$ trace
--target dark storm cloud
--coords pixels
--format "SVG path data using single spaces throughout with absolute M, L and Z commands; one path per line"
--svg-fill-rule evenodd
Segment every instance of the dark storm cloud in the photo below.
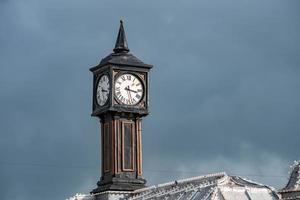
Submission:
M 298 144 L 299 140 L 300 99 L 299 42 L 300 28 L 299 1 L 220 1 L 216 2 L 206 1 L 150 2 L 130 1 L 91 1 L 87 2 L 77 1 L 14 1 L 0 1 L 0 88 L 1 92 L 0 191 L 4 199 L 63 199 L 77 192 L 87 192 L 94 187 L 99 176 L 99 129 L 97 119 L 90 119 L 91 85 L 91 75 L 87 69 L 98 63 L 100 59 L 110 53 L 114 43 L 120 18 L 124 18 L 129 47 L 133 53 L 146 62 L 156 65 L 151 74 L 151 113 L 144 121 L 143 138 L 145 175 L 150 184 L 185 176 L 224 170 L 242 175 L 253 174 L 285 175 L 289 162 L 299 158 Z M 265 177 L 250 178 L 278 186 L 286 181 L 284 177 L 269 179 Z M 194 172 L 191 174 L 178 172 L 178 170 Z

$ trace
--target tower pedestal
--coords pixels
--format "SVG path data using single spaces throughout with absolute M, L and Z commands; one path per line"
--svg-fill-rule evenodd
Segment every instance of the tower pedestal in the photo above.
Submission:
M 90 192 L 93 194 L 99 193 L 105 191 L 133 191 L 145 187 L 146 181 L 145 179 L 131 179 L 117 178 L 115 177 L 111 179 L 112 180 L 107 182 L 103 181 L 100 181 L 97 183 L 98 187 L 92 191 Z

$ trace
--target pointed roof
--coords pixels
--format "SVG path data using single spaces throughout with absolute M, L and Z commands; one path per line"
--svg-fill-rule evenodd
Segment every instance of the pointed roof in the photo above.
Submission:
M 144 68 L 149 69 L 153 67 L 152 65 L 147 64 L 143 62 L 135 56 L 133 54 L 129 53 L 129 50 L 123 25 L 123 21 L 121 19 L 120 21 L 120 25 L 118 34 L 115 46 L 113 50 L 114 52 L 102 59 L 98 65 L 91 68 L 89 70 L 93 72 L 96 71 L 100 68 L 109 64 L 116 65 L 120 67 L 125 66 L 130 66 L 140 68 Z
M 115 46 L 116 47 L 112 50 L 116 53 L 125 52 L 129 52 L 128 46 L 125 33 L 123 25 L 123 21 L 121 19 L 120 21 L 120 25 L 118 35 Z

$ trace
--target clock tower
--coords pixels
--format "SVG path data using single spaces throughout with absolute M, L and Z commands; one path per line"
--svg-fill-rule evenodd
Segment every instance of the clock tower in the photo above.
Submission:
M 100 118 L 101 140 L 101 165 L 101 177 L 97 184 L 98 187 L 91 192 L 93 194 L 105 191 L 132 191 L 144 187 L 146 182 L 142 175 L 142 130 L 141 125 L 142 117 L 148 115 L 149 101 L 149 81 L 148 74 L 152 66 L 144 63 L 128 51 L 129 50 L 122 21 L 120 21 L 120 26 L 115 46 L 112 53 L 102 59 L 98 65 L 89 69 L 93 74 L 93 93 L 92 116 Z

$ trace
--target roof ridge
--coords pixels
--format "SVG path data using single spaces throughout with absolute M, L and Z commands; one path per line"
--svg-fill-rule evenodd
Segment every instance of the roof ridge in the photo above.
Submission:
M 218 176 L 226 176 L 228 175 L 224 172 L 221 172 L 217 173 L 213 173 L 205 175 L 198 176 L 194 177 L 187 178 L 185 179 L 177 180 L 177 183 L 182 183 L 192 181 L 199 180 L 205 178 L 213 177 Z
M 205 175 L 204 175 L 193 177 L 177 180 L 164 183 L 156 185 L 153 185 L 145 188 L 139 189 L 134 191 L 134 193 L 137 193 L 145 191 L 152 189 L 168 186 L 179 183 L 183 183 L 191 181 L 200 180 L 206 178 L 220 176 L 226 176 L 228 175 L 224 172 L 221 172 L 217 173 L 213 173 Z
M 129 199 L 134 199 L 144 195 L 145 198 L 149 198 L 149 194 L 151 198 L 151 193 L 154 192 L 152 195 L 165 194 L 163 193 L 167 192 L 162 190 L 168 186 L 173 187 L 166 190 L 169 192 L 177 192 L 183 191 L 189 188 L 189 190 L 194 189 L 196 189 L 200 187 L 205 187 L 214 184 L 213 181 L 206 180 L 208 181 L 206 183 L 198 184 L 192 186 L 192 183 L 183 187 L 184 188 L 176 187 L 178 184 L 182 184 L 199 180 L 204 180 L 207 178 L 216 177 L 221 176 L 222 178 L 228 175 L 224 172 L 220 172 L 218 173 L 213 173 L 205 175 L 187 178 L 168 182 L 156 185 L 151 186 L 144 188 L 136 190 L 133 192 L 133 196 Z
M 149 194 L 139 195 L 131 197 L 130 199 L 134 199 L 140 197 L 138 196 L 143 196 L 143 199 L 149 199 L 149 198 L 162 196 L 166 194 L 170 194 L 171 191 L 172 193 L 172 194 L 184 192 L 194 191 L 198 191 L 199 189 L 199 185 L 202 189 L 203 188 L 209 187 L 214 185 L 214 183 L 208 182 L 210 183 L 200 184 L 196 186 L 191 186 L 180 188 L 181 187 L 174 189 L 176 188 L 173 188 L 169 190 L 163 191 L 165 190 L 160 190 L 152 194 L 151 193 Z M 157 187 L 156 189 L 161 189 Z

